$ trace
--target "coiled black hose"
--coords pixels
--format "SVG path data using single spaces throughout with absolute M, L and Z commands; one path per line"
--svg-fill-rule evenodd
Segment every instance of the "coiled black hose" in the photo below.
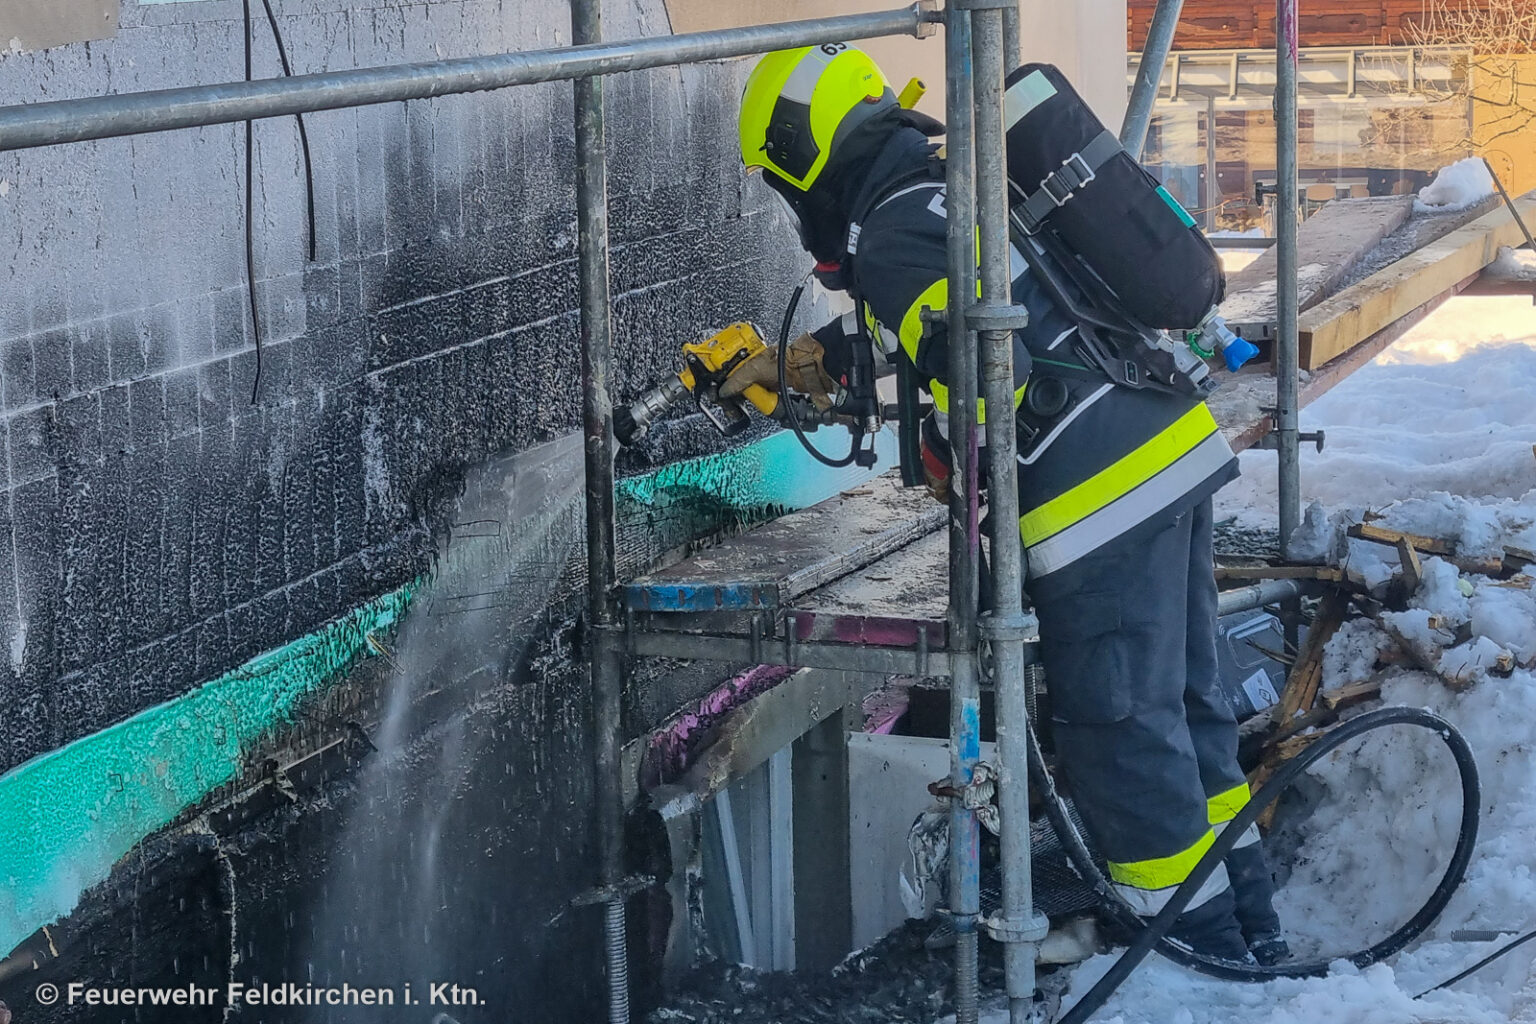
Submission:
M 862 450 L 864 434 L 862 424 L 849 427 L 852 434 L 851 448 L 846 458 L 834 459 L 824 454 L 811 443 L 802 426 L 787 383 L 787 347 L 793 319 L 810 277 L 808 275 L 794 290 L 782 321 L 777 356 L 777 369 L 780 400 L 783 405 L 784 416 L 803 448 L 816 460 L 832 468 L 843 468 L 854 464 Z
M 1201 955 L 1168 939 L 1167 933 L 1188 902 L 1235 845 L 1242 834 L 1302 772 L 1344 743 L 1374 729 L 1395 725 L 1417 726 L 1436 732 L 1450 749 L 1460 776 L 1463 803 L 1461 824 L 1454 853 L 1435 891 L 1408 922 L 1379 943 L 1343 958 L 1361 969 L 1397 953 L 1425 931 L 1441 913 L 1464 878 L 1476 842 L 1480 809 L 1480 782 L 1473 752 L 1464 737 L 1443 718 L 1422 708 L 1388 707 L 1363 714 L 1341 725 L 1286 764 L 1256 793 L 1243 811 L 1232 820 L 1156 918 L 1146 923 L 1121 900 L 1100 870 L 1072 822 L 1044 764 L 1038 741 L 1031 727 L 1029 748 L 1031 780 L 1044 796 L 1046 813 L 1074 866 L 1095 889 L 1112 918 L 1138 935 L 1111 969 L 1056 1024 L 1082 1024 L 1096 1012 L 1154 948 L 1170 960 L 1206 975 L 1232 981 L 1264 982 L 1284 977 L 1325 976 L 1331 963 L 1341 957 L 1264 967 Z

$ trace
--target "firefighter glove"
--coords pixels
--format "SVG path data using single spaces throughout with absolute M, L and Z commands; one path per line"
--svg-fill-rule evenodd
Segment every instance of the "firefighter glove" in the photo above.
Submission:
M 824 368 L 824 347 L 811 334 L 803 334 L 790 343 L 786 355 L 786 380 L 791 389 L 807 396 L 818 411 L 824 412 L 834 407 L 839 387 Z M 745 361 L 733 371 L 720 388 L 720 397 L 727 398 L 738 396 L 753 384 L 778 392 L 777 346 L 769 346 Z

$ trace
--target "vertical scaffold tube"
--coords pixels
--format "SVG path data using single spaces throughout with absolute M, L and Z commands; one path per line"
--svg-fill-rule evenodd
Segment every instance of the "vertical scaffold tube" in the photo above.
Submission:
M 1025 1024 L 1033 1018 L 1036 943 L 1042 936 L 1032 903 L 1028 803 L 1028 713 L 1024 673 L 1026 638 L 1033 634 L 1033 619 L 1023 611 L 1024 570 L 1017 484 L 1017 438 L 1013 426 L 1015 387 L 1013 351 L 1014 328 L 1027 325 L 1026 311 L 1012 305 L 1004 110 L 1004 10 L 994 7 L 972 10 L 974 73 L 977 202 L 981 293 L 976 312 L 987 424 L 986 441 L 989 469 L 988 497 L 993 579 L 993 609 L 979 626 L 990 647 L 996 692 L 1003 889 L 1002 909 L 990 929 L 1005 945 L 1005 975 L 1011 1022 Z
M 1018 0 L 1011 0 L 1004 8 L 1004 65 L 1005 75 L 1022 64 L 1021 47 L 1021 20 Z
M 1286 557 L 1290 557 L 1291 536 L 1301 520 L 1298 377 L 1298 231 L 1299 180 L 1298 163 L 1298 0 L 1277 0 L 1278 47 L 1275 110 L 1277 129 L 1277 194 L 1278 320 L 1274 364 L 1277 379 L 1276 422 L 1278 449 L 1278 514 L 1281 550 Z
M 970 784 L 980 753 L 980 691 L 977 651 L 979 552 L 979 443 L 976 410 L 978 367 L 975 334 L 965 327 L 965 314 L 975 290 L 974 112 L 972 94 L 971 15 L 951 3 L 946 12 L 946 143 L 948 259 L 949 391 L 948 429 L 953 457 L 951 484 L 949 645 L 951 650 L 951 785 L 958 790 Z M 975 814 L 959 799 L 951 801 L 949 902 L 956 933 L 956 1024 L 976 1024 L 978 1017 L 979 830 Z
M 1142 55 L 1120 138 L 1127 151 L 1137 160 L 1141 158 L 1154 106 L 1159 92 L 1161 78 L 1169 57 L 1183 5 L 1183 0 L 1158 0 Z
M 611 601 L 615 578 L 613 427 L 610 389 L 613 367 L 607 209 L 607 178 L 602 77 L 590 77 L 574 82 L 583 402 L 588 585 L 587 612 L 593 638 L 590 663 L 595 751 L 594 811 L 599 860 L 599 886 L 609 891 L 604 907 L 604 941 L 610 1024 L 628 1024 L 630 1018 L 625 909 L 622 885 L 625 875 L 620 755 L 621 739 L 622 653 L 615 630 L 617 618 Z M 573 41 L 577 44 L 601 42 L 601 0 L 572 0 Z

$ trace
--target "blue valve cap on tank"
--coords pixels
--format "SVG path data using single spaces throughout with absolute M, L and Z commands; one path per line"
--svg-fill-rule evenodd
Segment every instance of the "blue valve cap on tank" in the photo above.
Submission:
M 1227 369 L 1231 372 L 1235 372 L 1258 355 L 1260 351 L 1256 346 L 1242 338 L 1234 336 L 1223 345 L 1222 353 Z

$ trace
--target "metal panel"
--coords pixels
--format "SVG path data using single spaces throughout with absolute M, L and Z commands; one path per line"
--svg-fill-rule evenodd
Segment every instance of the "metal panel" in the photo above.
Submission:
M 830 970 L 852 950 L 849 833 L 847 825 L 850 815 L 847 713 L 841 710 L 801 737 L 794 745 L 792 766 L 794 790 L 795 960 L 798 969 Z
M 0 0 L 0 49 L 19 50 L 38 50 L 70 43 L 114 38 L 117 33 L 119 4 L 113 0 Z

